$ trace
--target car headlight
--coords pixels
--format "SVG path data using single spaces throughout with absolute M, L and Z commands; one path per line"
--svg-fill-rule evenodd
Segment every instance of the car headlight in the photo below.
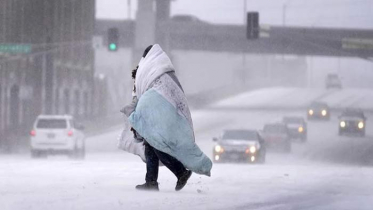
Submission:
M 255 146 L 251 146 L 250 149 L 250 151 L 252 154 L 256 152 L 256 147 Z
M 314 113 L 315 112 L 311 109 L 308 111 L 309 115 L 313 115 Z
M 252 153 L 250 154 L 254 154 L 257 150 L 256 146 L 250 146 L 250 147 L 246 149 L 245 153 L 247 154 Z
M 346 128 L 346 122 L 345 121 L 341 121 L 340 123 L 340 127 L 344 128 L 345 126 Z
M 215 147 L 215 151 L 218 153 L 222 153 L 224 151 L 223 147 L 219 146 L 221 145 L 216 145 Z
M 305 130 L 304 129 L 302 126 L 298 128 L 298 132 L 301 133 Z
M 364 122 L 359 122 L 358 124 L 358 128 L 361 129 L 365 128 L 364 127 Z
M 322 110 L 321 114 L 323 115 L 321 116 L 326 116 L 327 115 L 327 111 L 326 110 Z
M 219 155 L 215 155 L 215 159 L 217 162 L 220 158 L 220 156 Z

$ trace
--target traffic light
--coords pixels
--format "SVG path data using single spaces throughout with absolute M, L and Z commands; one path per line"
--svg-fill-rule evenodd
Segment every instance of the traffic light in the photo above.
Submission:
M 257 12 L 248 12 L 247 15 L 247 35 L 246 33 L 247 39 L 258 39 L 259 37 L 260 28 L 259 27 L 259 13 Z
M 118 28 L 109 28 L 108 31 L 108 50 L 111 51 L 117 51 L 119 47 L 119 32 Z

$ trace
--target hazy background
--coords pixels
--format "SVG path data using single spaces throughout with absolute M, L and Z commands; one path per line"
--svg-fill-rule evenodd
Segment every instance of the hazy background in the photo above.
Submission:
M 330 0 L 326 1 L 320 0 L 309 1 L 305 0 L 246 0 L 247 6 L 245 11 L 258 11 L 260 14 L 260 24 L 264 24 L 280 26 L 283 25 L 284 6 L 286 7 L 285 14 L 285 26 L 316 27 L 350 28 L 363 29 L 373 29 L 373 1 L 367 0 Z M 307 57 L 307 61 L 312 87 L 318 87 L 324 85 L 324 78 L 327 73 L 339 73 L 345 85 L 352 87 L 372 87 L 370 80 L 373 79 L 373 62 L 364 60 L 357 58 L 349 58 L 321 57 L 314 56 Z M 200 19 L 215 24 L 244 24 L 244 0 L 177 0 L 172 2 L 171 9 L 171 15 L 184 14 L 194 15 Z M 99 19 L 128 19 L 129 15 L 134 20 L 137 8 L 137 0 L 131 0 L 130 6 L 131 15 L 128 14 L 128 1 L 120 0 L 97 0 L 96 9 L 96 17 Z
M 179 22 L 171 17 L 170 24 L 177 34 L 168 40 L 182 40 L 187 47 L 174 45 L 159 40 L 175 66 L 176 74 L 182 85 L 190 105 L 196 144 L 211 159 L 220 159 L 212 152 L 222 141 L 211 141 L 228 129 L 252 129 L 262 133 L 266 125 L 290 116 L 302 117 L 307 123 L 292 128 L 307 130 L 307 140 L 291 139 L 291 153 L 268 150 L 265 164 L 250 164 L 243 162 L 214 163 L 211 178 L 194 173 L 183 190 L 175 194 L 176 177 L 165 167 L 160 167 L 159 179 L 160 193 L 144 193 L 135 189 L 136 185 L 144 183 L 146 166 L 140 158 L 122 150 L 121 134 L 133 135 L 126 117 L 119 110 L 132 101 L 132 86 L 131 71 L 137 64 L 145 45 L 151 44 L 145 32 L 154 33 L 151 12 L 145 8 L 141 18 L 135 19 L 139 0 L 0 0 L 0 45 L 17 43 L 36 46 L 35 53 L 15 54 L 0 52 L 0 210 L 29 209 L 189 209 L 360 209 L 372 210 L 373 201 L 373 61 L 356 58 L 243 53 L 240 44 L 252 45 L 244 36 L 246 11 L 259 11 L 261 25 L 297 27 L 312 27 L 364 29 L 373 30 L 373 0 L 173 0 L 171 7 L 171 16 L 182 14 L 195 16 L 205 22 L 193 21 Z M 40 130 L 34 121 L 39 114 L 54 115 L 71 115 L 84 126 L 84 142 L 85 159 L 76 159 L 75 139 L 65 137 L 78 131 L 72 128 L 61 130 L 62 135 L 56 137 L 55 129 Z M 363 122 L 366 136 L 340 135 L 341 112 L 350 107 L 362 109 L 368 120 Z M 308 120 L 309 105 L 316 100 L 326 103 L 331 108 L 320 112 L 330 112 L 330 120 Z M 121 28 L 119 50 L 112 52 L 107 49 L 108 29 L 113 27 Z M 342 80 L 342 88 L 327 88 L 324 80 L 328 73 L 338 73 Z M 214 46 L 203 47 L 203 40 L 208 46 L 211 40 L 215 44 L 227 44 L 227 50 L 215 51 Z M 283 49 L 301 42 L 276 39 Z M 73 147 L 66 151 L 60 151 L 58 140 L 64 140 Z M 362 119 L 357 122 L 345 121 L 350 125 L 358 125 Z M 237 151 L 250 145 L 239 144 Z M 163 36 L 174 35 L 165 29 Z M 258 42 L 265 42 L 272 39 L 261 38 Z M 233 28 L 231 33 L 226 33 L 226 28 Z M 202 35 L 193 38 L 193 33 Z M 230 42 L 225 35 L 235 40 Z M 288 136 L 282 133 L 275 137 Z M 215 28 L 218 39 L 214 39 Z

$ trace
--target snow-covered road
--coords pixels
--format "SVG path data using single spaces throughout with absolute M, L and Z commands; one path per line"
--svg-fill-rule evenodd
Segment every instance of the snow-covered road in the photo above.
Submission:
M 266 165 L 232 164 L 214 164 L 211 178 L 193 174 L 187 186 L 181 192 L 174 192 L 176 178 L 166 168 L 162 167 L 159 174 L 160 192 L 143 192 L 134 190 L 135 185 L 144 183 L 145 165 L 139 158 L 116 149 L 116 138 L 120 131 L 120 126 L 105 133 L 87 139 L 87 156 L 85 161 L 75 161 L 61 156 L 51 157 L 47 159 L 33 160 L 27 155 L 0 155 L 0 210 L 13 209 L 122 209 L 261 209 L 373 209 L 373 131 L 368 120 L 367 138 L 341 137 L 337 136 L 338 121 L 334 114 L 330 122 L 308 122 L 309 138 L 306 144 L 293 143 L 293 154 L 268 153 Z M 207 155 L 211 156 L 213 146 L 212 137 L 218 135 L 224 128 L 262 128 L 264 123 L 279 119 L 285 115 L 305 115 L 305 112 L 293 111 L 289 110 L 285 112 L 276 111 L 246 110 L 244 104 L 254 100 L 248 92 L 246 97 L 242 95 L 230 99 L 234 104 L 223 102 L 215 104 L 212 109 L 193 111 L 197 142 Z M 229 105 L 231 109 L 216 109 L 223 105 Z

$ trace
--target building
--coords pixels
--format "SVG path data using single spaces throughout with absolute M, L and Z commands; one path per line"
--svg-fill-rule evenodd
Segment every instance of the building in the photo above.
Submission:
M 6 141 L 7 137 L 29 131 L 36 116 L 40 114 L 72 114 L 80 118 L 88 116 L 92 109 L 90 101 L 94 92 L 94 52 L 91 42 L 94 30 L 95 20 L 95 0 L 0 0 L 0 143 Z

